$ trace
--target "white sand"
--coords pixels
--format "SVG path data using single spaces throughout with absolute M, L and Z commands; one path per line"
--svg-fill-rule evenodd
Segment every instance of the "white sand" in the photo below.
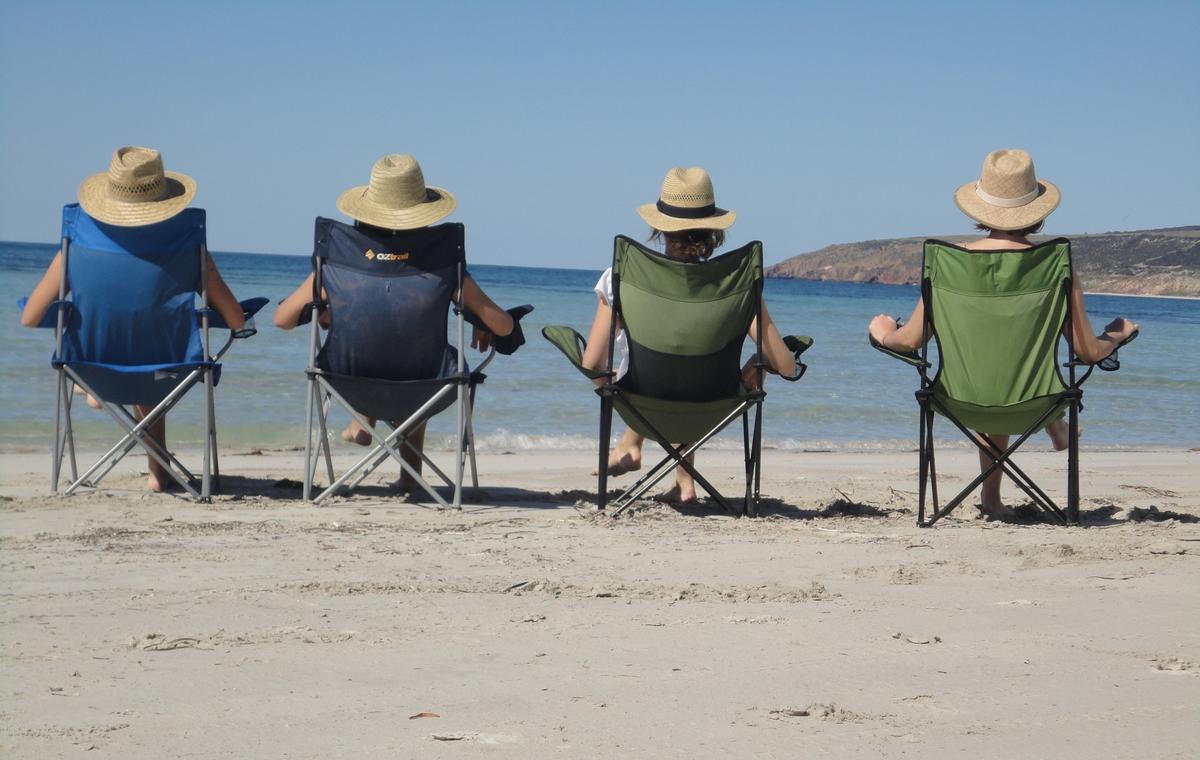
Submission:
M 1153 506 L 1200 517 L 1200 452 L 1084 452 L 1084 529 L 985 523 L 964 510 L 932 530 L 914 527 L 916 454 L 767 453 L 763 488 L 772 514 L 760 520 L 734 520 L 702 508 L 683 513 L 647 502 L 620 520 L 593 513 L 589 455 L 563 452 L 481 457 L 485 496 L 459 513 L 443 513 L 390 497 L 382 486 L 318 509 L 271 483 L 299 476 L 299 453 L 223 457 L 227 493 L 208 506 L 142 492 L 141 457 L 117 470 L 102 491 L 62 499 L 46 494 L 47 456 L 9 453 L 0 469 L 0 541 L 4 602 L 0 644 L 0 754 L 7 758 L 102 756 L 126 758 L 747 757 L 1195 758 L 1200 751 L 1200 523 L 1133 521 L 1134 509 Z M 1022 459 L 1061 498 L 1065 459 L 1044 451 Z M 818 515 L 839 493 L 895 512 L 879 517 Z M 699 464 L 737 495 L 740 457 L 708 453 Z M 975 467 L 970 451 L 943 455 L 947 492 Z

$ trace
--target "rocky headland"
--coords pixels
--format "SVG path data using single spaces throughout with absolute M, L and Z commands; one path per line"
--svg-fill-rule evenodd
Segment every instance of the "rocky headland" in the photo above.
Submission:
M 1200 225 L 1173 228 L 1066 236 L 1072 241 L 1072 256 L 1076 274 L 1086 291 L 1138 295 L 1200 297 Z M 911 237 L 836 244 L 795 256 L 767 268 L 767 277 L 827 281 L 911 284 L 919 281 L 923 238 Z M 937 238 L 951 242 L 962 242 L 977 237 L 957 235 Z M 1035 236 L 1033 240 L 1045 240 L 1055 236 Z

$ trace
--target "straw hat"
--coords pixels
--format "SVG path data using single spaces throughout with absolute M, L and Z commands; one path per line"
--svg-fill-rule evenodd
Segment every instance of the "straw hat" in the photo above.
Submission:
M 426 186 L 420 164 L 409 154 L 389 154 L 381 158 L 373 165 L 369 185 L 353 187 L 340 195 L 336 204 L 338 209 L 354 219 L 375 226 L 394 230 L 413 229 L 430 225 L 450 214 L 457 206 L 455 197 L 447 190 Z
M 723 230 L 731 227 L 736 218 L 735 212 L 718 208 L 715 204 L 715 196 L 710 175 L 700 167 L 685 168 L 677 167 L 668 171 L 663 181 L 659 202 L 640 206 L 636 212 L 654 229 L 669 232 L 674 232 L 695 229 L 712 229 Z
M 165 172 L 160 152 L 151 148 L 127 146 L 114 151 L 108 172 L 91 175 L 79 186 L 78 199 L 85 212 L 94 219 L 112 225 L 130 227 L 152 224 L 173 217 L 188 206 L 196 193 L 196 183 L 191 177 L 177 172 Z
M 969 217 L 995 230 L 1019 230 L 1035 225 L 1053 212 L 1060 202 L 1060 192 L 1054 184 L 1036 177 L 1033 161 L 1026 151 L 1019 149 L 1000 149 L 992 152 L 985 158 L 979 180 L 959 187 L 954 196 L 957 207 Z

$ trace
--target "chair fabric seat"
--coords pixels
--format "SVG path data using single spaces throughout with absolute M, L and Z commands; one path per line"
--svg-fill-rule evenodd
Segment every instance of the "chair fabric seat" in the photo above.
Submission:
M 445 386 L 466 383 L 471 386 L 481 384 L 486 376 L 467 367 L 461 376 L 457 371 L 457 350 L 452 346 L 446 346 L 442 370 L 437 377 L 411 380 L 398 380 L 348 375 L 320 368 L 314 371 L 325 379 L 354 410 L 370 418 L 394 421 L 406 420 Z M 442 412 L 455 402 L 456 394 L 448 393 L 426 413 L 430 417 Z
M 614 408 L 625 422 L 642 436 L 655 439 L 654 431 L 646 426 L 631 409 L 635 410 L 661 434 L 675 444 L 695 441 L 707 434 L 747 398 L 745 390 L 736 396 L 700 402 L 667 400 L 623 391 L 614 398 Z
M 104 401 L 117 404 L 156 405 L 169 395 L 193 370 L 211 367 L 213 374 L 213 386 L 218 384 L 221 371 L 221 364 L 201 362 L 145 365 L 114 365 L 80 361 L 70 362 L 55 361 L 54 366 L 69 366 Z
M 935 390 L 934 398 L 956 419 L 969 429 L 991 434 L 1021 434 L 1033 428 L 1033 432 L 1039 431 L 1049 423 L 1062 418 L 1069 403 L 1058 394 L 1035 398 L 1004 406 L 987 406 L 954 399 Z M 1053 411 L 1043 424 L 1033 427 L 1051 406 Z M 939 415 L 946 416 L 935 404 L 935 410 Z

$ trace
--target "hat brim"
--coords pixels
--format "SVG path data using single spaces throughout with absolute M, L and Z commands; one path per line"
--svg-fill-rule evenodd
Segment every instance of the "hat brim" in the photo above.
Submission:
M 427 187 L 436 198 L 405 208 L 388 207 L 370 200 L 367 196 L 368 185 L 352 187 L 337 198 L 336 206 L 341 212 L 358 221 L 378 227 L 396 230 L 414 229 L 430 225 L 444 218 L 455 210 L 457 202 L 453 194 L 443 188 Z
M 166 197 L 155 201 L 129 202 L 112 199 L 108 193 L 108 173 L 100 173 L 89 176 L 81 184 L 78 191 L 78 200 L 84 211 L 94 219 L 110 225 L 129 227 L 148 225 L 174 217 L 189 206 L 196 193 L 196 182 L 190 177 L 181 173 L 164 171 L 167 186 Z
M 724 209 L 716 208 L 713 215 L 699 218 L 685 218 L 669 216 L 658 209 L 657 204 L 650 203 L 638 207 L 637 212 L 645 222 L 655 229 L 667 232 L 674 232 L 697 229 L 706 229 L 725 230 L 732 226 L 736 219 L 736 212 Z
M 1033 200 L 1022 206 L 1008 208 L 992 205 L 983 200 L 976 192 L 976 182 L 970 182 L 959 187 L 954 194 L 954 199 L 957 206 L 964 214 L 992 229 L 1004 231 L 1020 230 L 1034 225 L 1048 217 L 1059 205 L 1061 198 L 1060 191 L 1053 183 L 1038 179 L 1039 195 Z

